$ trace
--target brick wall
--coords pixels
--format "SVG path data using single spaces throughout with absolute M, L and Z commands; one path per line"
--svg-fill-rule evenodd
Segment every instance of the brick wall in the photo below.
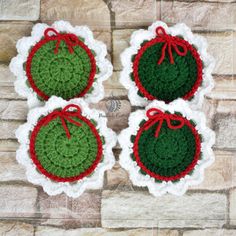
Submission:
M 207 236 L 236 235 L 236 77 L 236 2 L 232 0 L 174 1 L 132 0 L 6 0 L 1 0 L 0 17 L 0 169 L 0 235 L 34 235 L 38 236 L 47 235 L 88 235 L 141 236 L 145 235 L 178 236 Z M 127 91 L 119 84 L 118 79 L 121 68 L 119 55 L 128 44 L 131 33 L 141 27 L 145 28 L 155 20 L 160 19 L 171 25 L 179 22 L 183 22 L 192 27 L 193 31 L 207 37 L 209 44 L 209 52 L 214 55 L 217 61 L 214 72 L 215 88 L 205 99 L 203 110 L 206 114 L 208 123 L 216 132 L 216 142 L 214 149 L 216 160 L 214 164 L 206 170 L 204 183 L 191 189 L 183 197 L 175 197 L 168 195 L 157 198 L 152 197 L 145 188 L 139 188 L 132 185 L 129 180 L 127 172 L 121 168 L 118 163 L 105 176 L 103 189 L 92 191 L 86 191 L 79 199 L 73 199 L 62 194 L 58 196 L 51 197 L 44 193 L 40 187 L 34 186 L 27 181 L 24 170 L 15 160 L 15 151 L 18 146 L 14 134 L 15 129 L 25 121 L 27 112 L 26 101 L 16 94 L 13 87 L 14 77 L 9 71 L 8 64 L 12 57 L 16 55 L 15 43 L 19 38 L 29 35 L 33 24 L 37 22 L 51 23 L 60 19 L 68 20 L 73 24 L 87 24 L 93 29 L 96 38 L 103 41 L 107 44 L 110 58 L 114 66 L 115 71 L 112 77 L 104 83 L 106 90 L 106 98 L 95 106 L 105 111 L 109 120 L 108 125 L 118 133 L 127 126 L 128 114 L 137 108 L 131 106 L 127 98 Z M 120 109 L 111 113 L 107 108 L 112 100 L 116 101 Z M 117 145 L 115 152 L 117 159 L 120 151 Z

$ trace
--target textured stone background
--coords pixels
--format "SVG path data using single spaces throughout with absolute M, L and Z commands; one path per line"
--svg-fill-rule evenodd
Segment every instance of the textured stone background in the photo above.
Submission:
M 7 0 L 0 0 L 0 156 L 0 235 L 30 235 L 42 236 L 54 235 L 137 236 L 155 235 L 168 236 L 207 236 L 236 235 L 236 86 L 235 76 L 236 72 L 235 60 L 236 54 L 236 2 L 232 0 L 204 0 L 200 1 L 188 0 L 171 1 L 139 0 Z M 127 92 L 118 82 L 119 72 L 121 68 L 119 57 L 120 52 L 127 46 L 131 33 L 138 28 L 145 28 L 155 20 L 160 19 L 171 25 L 178 22 L 186 22 L 195 32 L 205 36 L 208 40 L 210 53 L 218 60 L 214 72 L 215 88 L 205 99 L 204 108 L 209 124 L 216 132 L 217 138 L 214 148 L 216 159 L 215 163 L 206 171 L 205 180 L 202 184 L 193 188 L 183 197 L 164 196 L 159 198 L 152 197 L 145 188 L 136 188 L 129 182 L 128 175 L 118 164 L 110 171 L 106 172 L 103 189 L 85 192 L 79 199 L 71 199 L 63 194 L 55 197 L 51 197 L 44 193 L 41 187 L 30 184 L 26 179 L 23 168 L 15 162 L 15 151 L 18 145 L 14 135 L 15 129 L 25 121 L 27 112 L 26 101 L 20 97 L 14 92 L 13 83 L 15 79 L 9 71 L 8 66 L 10 59 L 16 55 L 15 44 L 19 38 L 29 35 L 33 24 L 37 22 L 51 23 L 60 19 L 70 20 L 73 24 L 88 24 L 94 31 L 96 37 L 107 44 L 109 52 L 109 57 L 114 65 L 115 73 L 105 84 L 106 90 L 106 98 L 96 106 L 104 110 L 107 114 L 109 121 L 109 126 L 117 132 L 126 127 L 128 115 L 136 107 L 131 107 L 127 97 Z M 114 151 L 118 160 L 119 146 Z M 109 108 L 116 106 L 114 110 Z

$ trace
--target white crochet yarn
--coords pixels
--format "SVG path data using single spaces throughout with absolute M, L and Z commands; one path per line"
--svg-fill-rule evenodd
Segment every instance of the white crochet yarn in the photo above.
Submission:
M 15 82 L 15 89 L 18 94 L 26 98 L 27 98 L 29 108 L 39 106 L 44 104 L 37 98 L 37 94 L 30 88 L 26 85 L 27 78 L 26 73 L 23 66 L 26 61 L 30 51 L 31 47 L 41 40 L 44 35 L 44 30 L 50 27 L 55 29 L 59 32 L 63 32 L 72 33 L 84 39 L 84 42 L 90 49 L 95 51 L 96 55 L 95 59 L 96 63 L 99 69 L 99 73 L 95 75 L 96 81 L 92 84 L 93 89 L 91 93 L 87 93 L 84 97 L 86 102 L 96 103 L 101 100 L 104 96 L 104 90 L 102 82 L 108 79 L 112 74 L 113 67 L 110 62 L 106 59 L 107 51 L 106 45 L 103 43 L 94 39 L 92 31 L 86 26 L 77 26 L 73 27 L 69 22 L 63 21 L 56 21 L 50 26 L 46 24 L 39 23 L 34 26 L 31 33 L 31 37 L 24 37 L 18 40 L 16 46 L 18 55 L 12 59 L 10 65 L 10 69 L 18 79 Z
M 61 98 L 56 97 L 52 96 L 46 103 L 45 106 L 33 109 L 28 113 L 27 122 L 19 127 L 16 132 L 16 136 L 20 144 L 20 146 L 16 153 L 16 160 L 26 168 L 26 172 L 27 178 L 30 182 L 34 184 L 41 185 L 46 193 L 50 195 L 55 195 L 64 192 L 69 196 L 74 198 L 79 196 L 87 189 L 94 189 L 101 188 L 103 184 L 103 178 L 105 170 L 111 169 L 115 163 L 114 155 L 113 154 L 112 149 L 115 145 L 117 140 L 116 135 L 111 129 L 107 128 L 107 120 L 104 116 L 104 112 L 94 109 L 89 109 L 87 103 L 82 99 L 73 99 L 69 101 L 66 101 Z M 101 135 L 105 138 L 105 143 L 103 146 L 103 159 L 98 165 L 94 171 L 91 175 L 82 179 L 72 183 L 68 182 L 57 182 L 53 181 L 38 171 L 35 165 L 30 158 L 29 153 L 30 133 L 34 128 L 38 121 L 41 116 L 45 116 L 57 108 L 62 108 L 69 104 L 75 104 L 80 106 L 82 111 L 82 115 L 90 119 L 94 119 L 97 123 L 96 127 Z

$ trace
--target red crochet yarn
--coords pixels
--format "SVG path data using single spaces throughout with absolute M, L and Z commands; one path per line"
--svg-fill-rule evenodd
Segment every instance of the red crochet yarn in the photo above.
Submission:
M 177 54 L 181 56 L 185 56 L 187 53 L 187 48 L 184 44 L 179 41 L 176 41 L 175 38 L 167 34 L 166 33 L 164 28 L 160 26 L 156 28 L 156 35 L 160 38 L 161 38 L 163 42 L 165 42 L 162 48 L 162 53 L 161 57 L 158 61 L 159 66 L 165 58 L 166 48 L 168 51 L 170 59 L 170 63 L 173 64 L 174 64 L 174 61 L 172 53 L 172 47 L 176 52 Z M 180 48 L 178 47 L 182 48 L 182 51 L 178 49 Z
M 55 50 L 54 51 L 55 55 L 58 51 L 58 48 L 61 40 L 65 40 L 66 43 L 68 47 L 69 53 L 73 53 L 73 47 L 75 46 L 79 46 L 85 50 L 89 58 L 90 58 L 91 68 L 90 74 L 87 86 L 84 89 L 81 93 L 76 96 L 77 97 L 81 97 L 85 95 L 91 87 L 94 81 L 94 79 L 96 72 L 96 62 L 94 56 L 89 48 L 81 41 L 79 39 L 76 35 L 72 34 L 65 34 L 63 35 L 59 33 L 54 29 L 50 28 L 49 28 L 45 30 L 45 38 L 41 40 L 37 43 L 34 45 L 29 54 L 26 63 L 26 74 L 31 87 L 39 96 L 45 100 L 49 100 L 49 96 L 47 95 L 37 87 L 31 74 L 31 66 L 32 60 L 35 54 L 42 46 L 50 41 L 57 41 Z M 48 31 L 53 31 L 56 35 L 48 36 Z M 68 100 L 71 98 L 67 99 Z
M 179 179 L 185 176 L 190 172 L 193 170 L 199 159 L 201 151 L 201 142 L 199 134 L 195 128 L 190 122 L 190 121 L 183 117 L 175 114 L 176 117 L 180 117 L 177 119 L 185 121 L 183 125 L 187 125 L 191 130 L 195 138 L 196 148 L 195 155 L 193 160 L 191 163 L 185 170 L 178 174 L 174 176 L 162 176 L 155 173 L 146 168 L 142 162 L 139 155 L 139 147 L 138 145 L 140 137 L 142 133 L 142 132 L 146 130 L 147 124 L 149 127 L 150 120 L 149 120 L 139 129 L 133 144 L 133 150 L 134 156 L 138 165 L 145 172 L 150 176 L 158 180 L 165 181 L 174 181 Z M 173 114 L 167 114 L 165 113 L 166 116 L 171 115 Z M 160 119 L 159 121 L 155 120 L 160 123 Z
M 156 123 L 158 122 L 158 125 L 155 133 L 155 137 L 158 137 L 160 130 L 164 120 L 167 122 L 168 128 L 173 129 L 178 129 L 184 126 L 184 118 L 180 116 L 178 116 L 174 114 L 169 114 L 165 113 L 160 110 L 155 108 L 152 108 L 148 110 L 146 114 L 149 119 L 148 120 L 144 125 L 144 130 L 146 130 L 148 129 Z M 179 123 L 176 125 L 172 125 L 171 121 L 176 121 Z
M 45 120 L 45 124 L 46 124 L 52 120 L 58 117 L 61 119 L 62 125 L 66 133 L 67 138 L 70 139 L 71 136 L 65 121 L 66 120 L 72 123 L 77 126 L 81 126 L 82 125 L 78 122 L 72 119 L 72 117 L 76 117 L 80 116 L 81 112 L 81 111 L 80 107 L 74 104 L 70 104 L 68 105 L 60 111 L 56 110 L 51 113 L 47 116 L 47 120 Z M 76 108 L 76 112 L 71 112 L 70 113 L 69 108 Z
M 102 141 L 96 129 L 92 123 L 86 118 L 77 112 L 75 112 L 71 111 L 73 117 L 75 115 L 72 113 L 76 113 L 76 117 L 83 121 L 89 126 L 95 137 L 97 141 L 97 143 L 98 149 L 96 158 L 91 166 L 85 171 L 77 176 L 69 177 L 65 178 L 57 176 L 54 175 L 50 173 L 42 166 L 37 157 L 37 155 L 35 151 L 35 144 L 38 132 L 39 132 L 42 126 L 47 125 L 50 121 L 54 119 L 56 117 L 51 116 L 50 117 L 51 113 L 39 120 L 39 121 L 32 131 L 30 138 L 29 150 L 31 158 L 33 162 L 41 173 L 53 180 L 59 182 L 72 182 L 78 180 L 79 180 L 89 175 L 94 171 L 98 164 L 101 160 L 103 152 L 103 148 Z M 71 105 L 68 106 L 63 109 L 67 109 L 69 106 L 72 107 Z M 67 113 L 69 112 L 68 110 Z
M 51 28 L 47 28 L 44 33 L 45 38 L 50 40 L 51 36 L 47 33 L 51 32 L 55 34 L 54 36 L 57 41 L 56 46 L 54 52 L 56 54 L 58 53 L 58 49 L 60 45 L 61 40 L 65 41 L 67 45 L 69 52 L 72 53 L 74 52 L 73 47 L 79 44 L 79 40 L 77 36 L 75 34 L 71 34 L 67 33 L 68 34 L 62 34 L 58 33 L 55 29 Z
M 157 37 L 149 41 L 142 46 L 139 50 L 134 59 L 133 66 L 133 72 L 134 80 L 138 88 L 143 95 L 150 100 L 158 99 L 159 98 L 155 97 L 148 92 L 143 86 L 139 78 L 138 70 L 139 66 L 139 62 L 143 54 L 146 50 L 148 48 L 156 44 L 157 43 L 165 43 L 162 49 L 162 55 L 157 62 L 157 64 L 161 64 L 164 58 L 166 53 L 166 49 L 168 49 L 168 51 L 170 58 L 170 63 L 173 64 L 174 62 L 171 50 L 172 46 L 174 48 L 178 55 L 184 56 L 186 51 L 186 50 L 191 52 L 192 56 L 195 58 L 197 66 L 197 79 L 194 85 L 191 90 L 182 97 L 183 99 L 187 100 L 194 96 L 195 93 L 202 82 L 202 62 L 200 58 L 200 56 L 195 48 L 185 40 L 175 36 L 167 35 L 162 27 L 158 27 L 156 31 L 157 31 Z M 178 49 L 178 46 L 182 48 L 183 52 Z M 159 32 L 160 30 L 162 33 L 161 35 Z

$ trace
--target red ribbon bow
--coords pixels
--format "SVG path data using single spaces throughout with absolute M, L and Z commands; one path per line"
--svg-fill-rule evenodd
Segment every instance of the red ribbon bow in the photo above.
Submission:
M 58 53 L 58 49 L 60 45 L 61 40 L 65 41 L 65 42 L 67 45 L 69 52 L 72 53 L 74 52 L 73 47 L 79 44 L 79 40 L 77 36 L 74 34 L 69 33 L 63 34 L 59 33 L 53 28 L 48 28 L 44 31 L 44 35 L 46 39 L 51 40 L 57 40 L 56 46 L 54 50 L 55 55 L 56 54 Z M 49 32 L 54 33 L 54 34 L 50 36 L 49 33 Z
M 166 121 L 168 128 L 173 129 L 177 129 L 182 128 L 185 122 L 184 118 L 181 117 L 174 114 L 169 114 L 165 113 L 160 110 L 155 108 L 150 108 L 146 113 L 147 117 L 149 118 L 147 122 L 144 125 L 144 130 L 147 130 L 157 122 L 159 122 L 155 132 L 155 137 L 158 137 L 164 120 Z M 172 125 L 171 121 L 177 121 L 180 123 L 176 125 Z
M 48 115 L 46 120 L 45 121 L 45 125 L 52 120 L 58 118 L 58 117 L 61 119 L 62 125 L 66 133 L 66 137 L 67 136 L 69 140 L 71 136 L 68 128 L 66 124 L 65 120 L 70 121 L 68 122 L 72 123 L 77 126 L 81 126 L 81 123 L 78 122 L 70 118 L 73 117 L 77 117 L 81 115 L 81 111 L 80 107 L 74 104 L 69 104 L 60 111 L 58 110 L 53 111 L 53 112 Z M 70 108 L 76 108 L 76 111 L 69 111 Z
M 174 64 L 174 61 L 172 51 L 172 47 L 176 52 L 177 54 L 181 56 L 185 56 L 186 55 L 188 50 L 185 44 L 177 40 L 176 39 L 176 38 L 170 35 L 168 35 L 163 27 L 159 26 L 156 30 L 156 33 L 159 38 L 161 38 L 161 42 L 165 42 L 162 48 L 161 56 L 159 60 L 158 61 L 158 65 L 160 65 L 164 59 L 165 58 L 166 48 L 167 48 L 171 64 Z M 180 51 L 178 47 L 179 47 L 184 51 Z

